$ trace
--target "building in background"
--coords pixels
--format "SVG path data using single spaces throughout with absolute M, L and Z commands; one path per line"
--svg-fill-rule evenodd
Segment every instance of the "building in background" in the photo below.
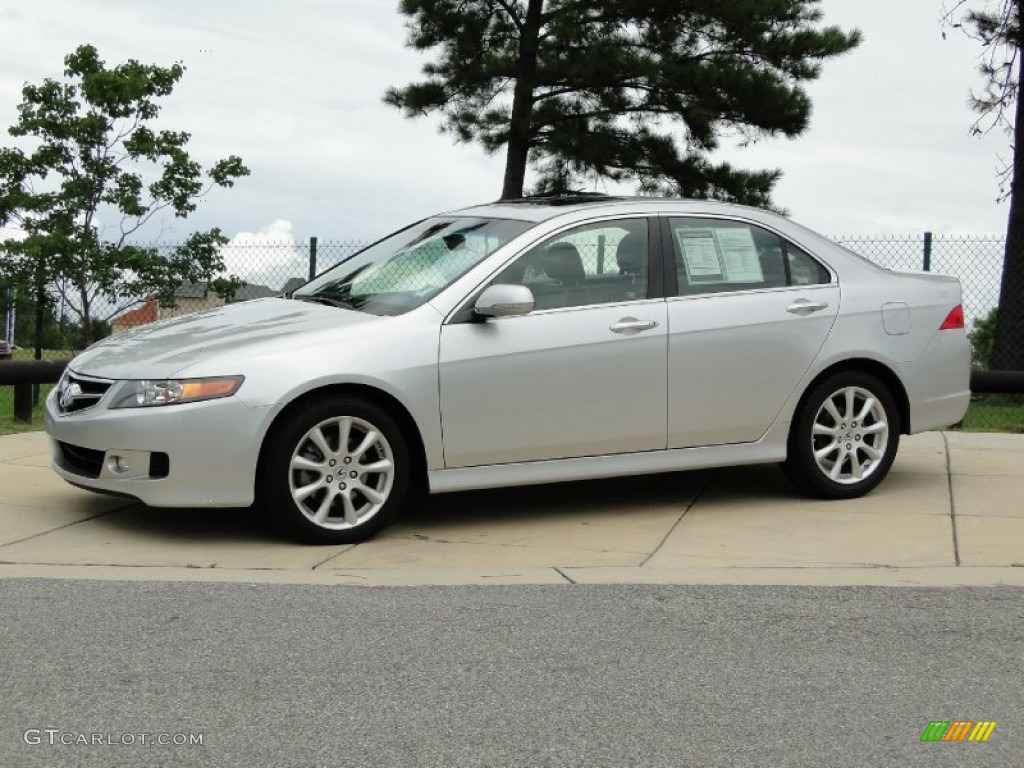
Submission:
M 222 306 L 228 302 L 214 292 L 208 283 L 187 283 L 178 287 L 174 293 L 174 306 L 161 305 L 156 296 L 147 297 L 141 306 L 123 313 L 110 321 L 112 334 L 118 334 L 161 319 L 173 318 Z M 280 295 L 284 291 L 292 290 L 306 281 L 299 278 L 292 278 L 285 285 L 284 290 L 275 290 L 263 285 L 245 284 L 238 289 L 230 303 Z

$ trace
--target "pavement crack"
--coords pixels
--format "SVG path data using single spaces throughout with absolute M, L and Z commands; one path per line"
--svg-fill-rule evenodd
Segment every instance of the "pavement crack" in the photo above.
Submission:
M 324 559 L 314 564 L 310 569 L 315 571 L 327 563 L 335 559 L 356 548 L 359 545 L 351 545 L 338 552 L 334 552 Z
M 77 520 L 24 537 L 0 544 L 0 548 L 22 543 L 28 541 L 74 526 L 100 518 L 128 508 L 135 505 L 130 504 L 124 507 L 120 507 L 95 514 L 91 516 Z
M 637 567 L 643 567 L 659 552 L 681 523 L 687 514 L 701 498 L 710 485 L 712 481 L 718 474 L 718 470 L 711 470 L 705 482 L 701 485 L 672 526 L 655 548 L 641 561 Z
M 569 576 L 559 567 L 553 567 L 553 570 L 565 579 L 571 584 L 577 584 L 577 582 Z
M 942 438 L 945 446 L 946 460 L 947 484 L 948 488 L 952 534 L 954 553 L 954 560 L 957 567 L 961 567 L 961 560 L 959 550 L 958 536 L 954 497 L 952 485 L 951 456 L 947 435 L 945 432 L 941 432 Z

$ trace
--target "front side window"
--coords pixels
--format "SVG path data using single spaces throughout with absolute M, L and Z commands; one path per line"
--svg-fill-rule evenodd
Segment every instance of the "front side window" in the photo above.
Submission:
M 648 298 L 648 225 L 646 219 L 625 219 L 584 225 L 559 234 L 522 255 L 493 280 L 493 284 L 515 284 L 528 286 L 534 294 L 536 310 L 552 309 L 638 300 Z
M 826 269 L 805 252 L 771 232 L 751 224 L 717 219 L 675 218 L 670 221 L 679 295 L 786 287 L 794 285 L 810 285 L 830 282 L 830 275 Z
M 392 235 L 353 256 L 295 291 L 292 298 L 318 302 L 379 315 L 397 315 L 416 308 L 435 296 L 500 247 L 532 226 L 529 222 L 499 219 L 437 217 L 425 220 Z

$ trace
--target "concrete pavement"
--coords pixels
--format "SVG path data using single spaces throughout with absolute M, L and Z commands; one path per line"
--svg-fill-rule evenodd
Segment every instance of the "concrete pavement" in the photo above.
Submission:
M 44 436 L 39 432 L 0 437 L 0 578 L 23 577 L 386 585 L 497 583 L 651 583 L 947 586 L 951 585 L 1024 585 L 1024 435 L 933 432 L 904 439 L 891 476 L 864 499 L 828 503 L 799 496 L 774 467 L 750 467 L 434 496 L 370 542 L 353 546 L 312 547 L 293 544 L 249 510 L 151 509 L 128 500 L 94 495 L 67 485 L 50 470 Z

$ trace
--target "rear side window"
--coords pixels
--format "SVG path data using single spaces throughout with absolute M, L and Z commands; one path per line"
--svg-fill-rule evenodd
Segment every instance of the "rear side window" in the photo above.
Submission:
M 719 219 L 671 218 L 670 223 L 677 278 L 678 295 L 755 290 L 827 283 L 831 280 L 829 272 L 807 253 L 769 231 L 747 223 Z

